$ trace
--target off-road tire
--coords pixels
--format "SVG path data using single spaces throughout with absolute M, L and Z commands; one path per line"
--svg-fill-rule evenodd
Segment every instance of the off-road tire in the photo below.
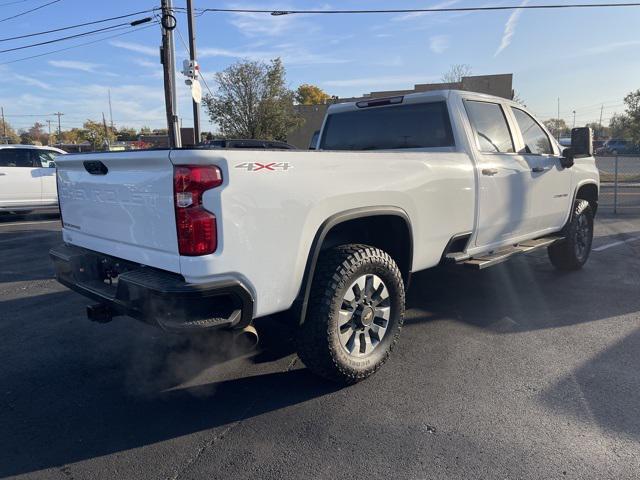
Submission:
M 385 363 L 397 341 L 403 324 L 405 304 L 405 292 L 401 272 L 393 259 L 385 251 L 366 245 L 352 244 L 333 248 L 322 253 L 319 258 L 313 280 L 305 322 L 300 326 L 297 336 L 297 348 L 299 357 L 312 372 L 327 379 L 343 385 L 353 384 L 365 379 L 374 373 Z M 354 281 L 364 275 L 374 275 L 381 279 L 388 292 L 391 309 L 386 331 L 381 341 L 370 353 L 363 357 L 354 357 L 345 350 L 340 342 L 338 331 L 339 314 L 345 294 Z
M 563 231 L 564 239 L 551 245 L 548 249 L 548 254 L 552 264 L 558 269 L 564 271 L 573 271 L 581 269 L 586 263 L 590 255 L 593 237 L 594 225 L 594 217 L 593 210 L 588 201 L 584 200 L 576 200 L 570 221 Z

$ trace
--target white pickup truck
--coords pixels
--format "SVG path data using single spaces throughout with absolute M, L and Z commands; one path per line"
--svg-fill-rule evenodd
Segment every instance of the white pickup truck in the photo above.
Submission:
M 462 91 L 438 91 L 330 106 L 319 138 L 318 151 L 275 151 L 186 149 L 59 156 L 57 174 L 65 244 L 50 251 L 60 282 L 99 302 L 87 308 L 90 319 L 107 322 L 115 315 L 128 315 L 174 332 L 198 332 L 215 328 L 246 329 L 254 319 L 282 312 L 297 320 L 298 353 L 310 370 L 345 385 L 368 377 L 386 361 L 401 331 L 405 306 L 405 291 L 412 273 L 448 262 L 485 269 L 518 253 L 546 247 L 553 265 L 564 270 L 577 270 L 585 264 L 590 252 L 599 193 L 599 176 L 593 159 L 590 129 L 574 129 L 572 148 L 563 150 L 546 129 L 519 105 L 504 99 Z

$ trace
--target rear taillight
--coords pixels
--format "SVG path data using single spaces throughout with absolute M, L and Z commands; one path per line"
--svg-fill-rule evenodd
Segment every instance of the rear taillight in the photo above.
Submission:
M 222 174 L 219 168 L 215 166 L 175 166 L 174 171 L 174 201 L 179 252 L 182 256 L 198 256 L 214 253 L 217 247 L 216 216 L 204 209 L 202 202 L 203 193 L 222 184 Z

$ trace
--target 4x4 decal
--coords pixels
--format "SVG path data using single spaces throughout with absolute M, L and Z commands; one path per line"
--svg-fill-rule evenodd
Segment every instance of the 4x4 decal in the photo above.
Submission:
M 234 167 L 238 169 L 243 169 L 252 172 L 260 171 L 262 170 L 267 172 L 280 171 L 286 171 L 293 167 L 290 163 L 286 162 L 259 163 L 258 162 L 247 162 L 239 164 Z

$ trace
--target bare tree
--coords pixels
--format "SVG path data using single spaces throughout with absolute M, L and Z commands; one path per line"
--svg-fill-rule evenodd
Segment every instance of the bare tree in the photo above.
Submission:
M 457 83 L 461 82 L 464 77 L 472 76 L 472 67 L 467 64 L 456 64 L 451 66 L 449 70 L 442 76 L 441 81 L 444 83 Z
M 257 138 L 271 140 L 285 140 L 287 133 L 299 125 L 301 121 L 294 108 L 294 92 L 287 88 L 285 81 L 285 69 L 279 57 L 268 64 L 258 61 L 241 61 L 216 74 L 218 89 L 217 93 L 205 97 L 204 102 L 211 120 L 219 125 L 222 134 L 229 137 L 242 138 Z

